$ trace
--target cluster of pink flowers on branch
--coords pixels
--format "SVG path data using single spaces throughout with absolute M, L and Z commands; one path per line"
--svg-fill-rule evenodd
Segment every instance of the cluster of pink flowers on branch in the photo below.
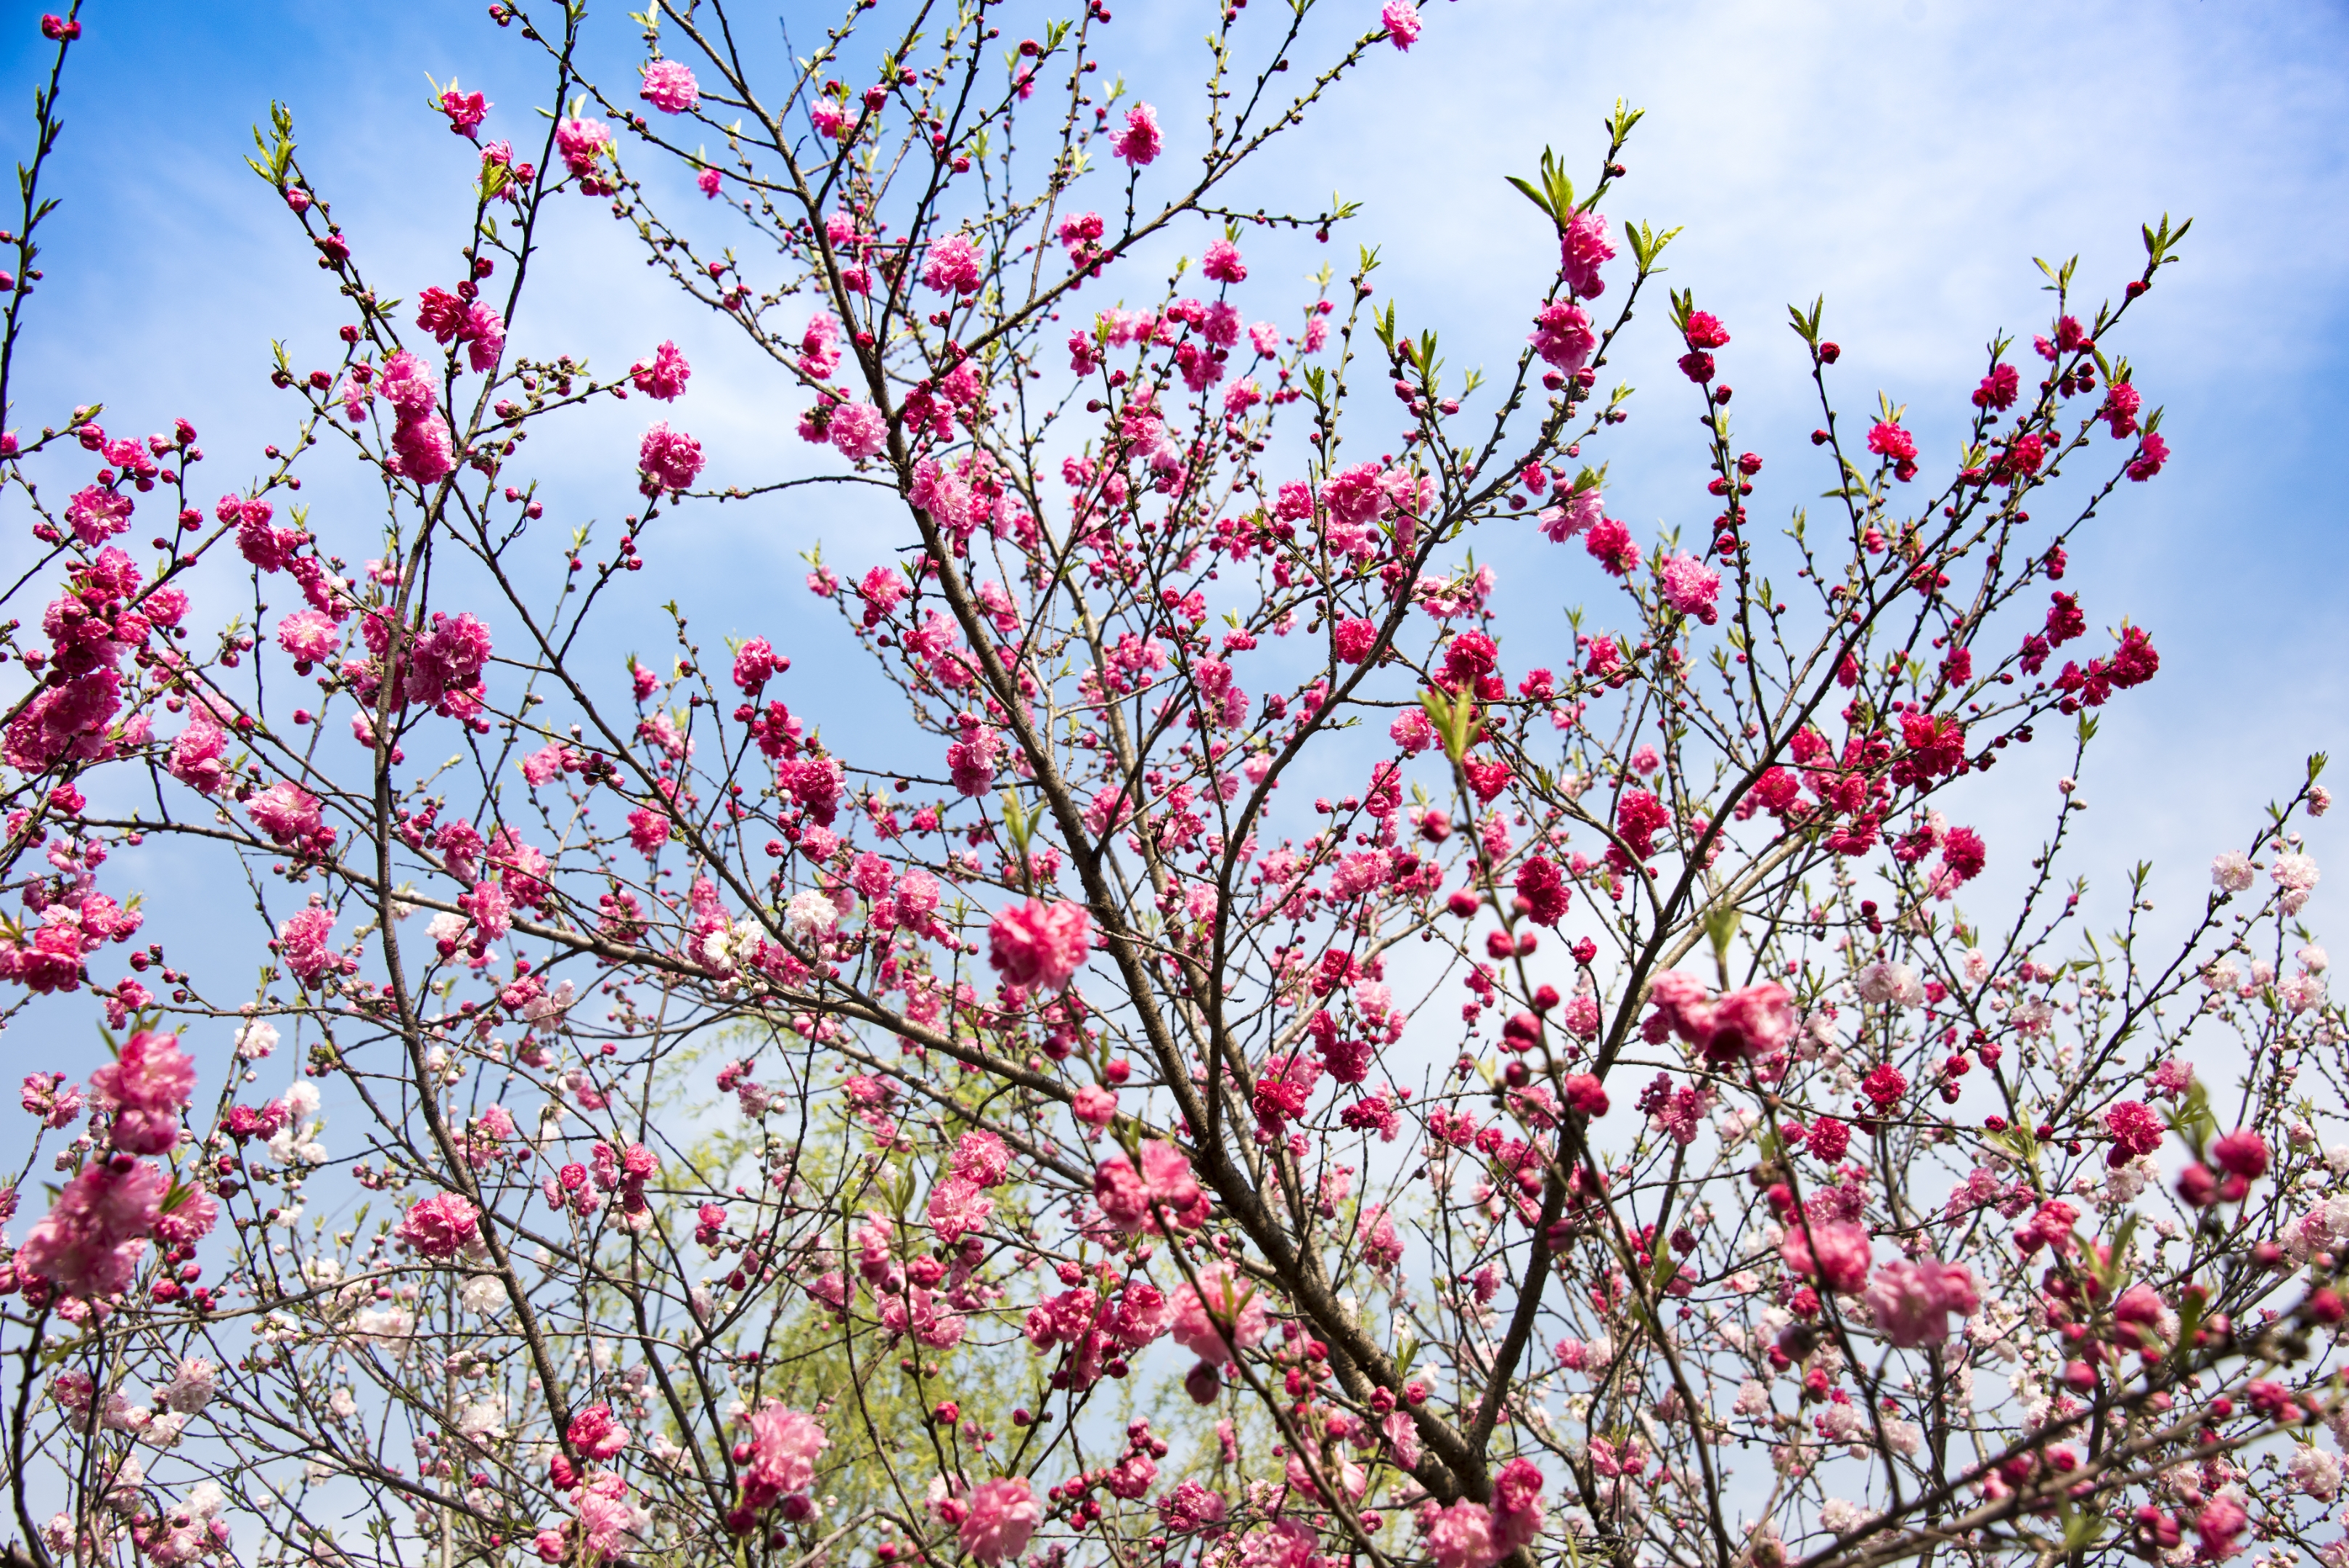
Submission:
M 1999 337 L 1975 388 L 1850 416 L 1822 305 L 1793 314 L 1819 403 L 1814 452 L 1766 462 L 1734 440 L 1731 380 L 1759 327 L 1672 296 L 1666 335 L 1632 327 L 1672 232 L 1625 219 L 1624 109 L 1580 183 L 1554 155 L 1518 184 L 1557 266 L 1498 338 L 1502 374 L 1459 379 L 1363 250 L 1299 298 L 1272 283 L 1358 214 L 1239 209 L 1228 186 L 1347 78 L 1408 71 L 1434 16 L 1398 0 L 1334 43 L 1224 6 L 1205 125 L 1116 90 L 1113 15 L 854 5 L 810 60 L 748 66 L 720 5 L 657 7 L 651 57 L 599 86 L 580 10 L 500 0 L 491 38 L 554 73 L 544 120 L 436 84 L 450 184 L 476 203 L 455 276 L 391 278 L 275 109 L 253 164 L 355 318 L 264 368 L 297 431 L 207 507 L 193 424 L 135 438 L 88 403 L 33 438 L 0 432 L 0 483 L 39 550 L 8 625 L 0 1015 L 37 1047 L 0 1207 L 1 1410 L 20 1552 L 34 1562 L 447 1562 L 1237 1564 L 1634 1563 L 1861 1568 L 1935 1555 L 2222 1562 L 2286 1539 L 2336 1562 L 2349 1192 L 2341 1014 L 2312 934 L 2321 757 L 2164 940 L 2141 873 L 2116 936 L 2055 876 L 2099 711 L 2159 677 L 2156 639 L 2064 583 L 2068 540 L 2171 454 L 2121 340 L 2186 231 L 2148 226 L 2143 271 L 2098 305 L 2067 266 L 2029 357 Z M 681 537 L 840 484 L 891 507 L 755 624 L 718 628 L 671 566 Z M 537 303 L 567 205 L 706 312 L 607 375 Z M 1702 414 L 1706 437 L 1671 522 L 1651 532 L 1609 514 L 1609 434 L 1648 401 Z M 735 336 L 764 357 L 787 456 L 719 441 L 691 361 Z M 1989 836 L 1982 774 L 2033 758 L 2065 773 L 2045 843 Z M 541 487 L 527 437 L 595 421 L 599 510 Z M 1522 623 L 1480 540 L 1536 553 L 1584 609 Z M 294 504 L 305 474 L 339 459 L 371 477 L 386 510 L 364 526 Z M 847 703 L 812 656 L 863 658 L 891 704 Z M 658 604 L 669 647 L 622 656 L 616 627 Z

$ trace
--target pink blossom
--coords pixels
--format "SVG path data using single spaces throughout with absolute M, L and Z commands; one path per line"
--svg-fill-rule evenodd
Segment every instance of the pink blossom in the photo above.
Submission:
M 1098 1166 L 1093 1179 L 1093 1192 L 1105 1218 L 1124 1231 L 1154 1228 L 1153 1204 L 1179 1229 L 1190 1229 L 1204 1221 L 1206 1208 L 1205 1196 L 1185 1157 L 1172 1146 L 1160 1140 L 1143 1146 L 1142 1169 L 1138 1172 L 1123 1155 L 1112 1156 Z
M 311 906 L 298 911 L 279 925 L 277 949 L 289 971 L 305 983 L 314 985 L 342 967 L 345 961 L 339 960 L 329 946 L 333 919 L 332 912 L 319 906 Z
M 837 405 L 832 412 L 827 429 L 830 441 L 841 454 L 852 460 L 870 459 L 881 453 L 887 441 L 887 421 L 879 409 L 869 402 L 858 401 Z
M 1248 274 L 1240 252 L 1236 244 L 1227 240 L 1218 239 L 1206 245 L 1202 261 L 1202 272 L 1210 280 L 1235 285 L 1244 282 Z
M 692 111 L 698 104 L 699 89 L 692 70 L 682 62 L 660 58 L 643 66 L 640 97 L 666 114 L 675 115 Z
M 450 119 L 451 132 L 474 140 L 491 106 L 481 92 L 461 92 L 453 79 L 449 88 L 441 92 L 437 107 Z
M 1597 348 L 1597 335 L 1588 315 L 1569 299 L 1551 303 L 1537 317 L 1537 331 L 1528 338 L 1542 359 L 1564 375 L 1572 375 L 1583 369 Z
M 81 1089 L 67 1085 L 63 1073 L 35 1073 L 23 1079 L 20 1094 L 20 1104 L 25 1111 L 40 1118 L 46 1127 L 56 1129 L 69 1126 L 79 1117 L 85 1103 Z
M 2196 1516 L 2194 1527 L 2200 1540 L 2197 1559 L 2206 1562 L 2220 1561 L 2233 1555 L 2240 1550 L 2236 1538 L 2250 1523 L 2250 1514 L 2241 1505 L 2222 1494 L 2206 1502 Z
M 661 490 L 680 491 L 691 485 L 705 463 L 698 441 L 689 435 L 670 430 L 665 422 L 657 423 L 647 431 L 640 444 L 638 466 L 644 477 L 640 488 L 649 496 Z
M 713 168 L 704 168 L 697 177 L 697 185 L 706 198 L 714 199 L 719 192 L 722 177 L 720 171 Z
M 96 1069 L 88 1085 L 93 1101 L 113 1116 L 112 1142 L 117 1150 L 141 1155 L 167 1153 L 179 1140 L 181 1114 L 191 1100 L 197 1078 L 194 1060 L 180 1048 L 176 1035 L 142 1031 L 130 1035 L 116 1061 Z
M 556 131 L 557 150 L 569 173 L 575 177 L 592 177 L 596 174 L 598 161 L 612 145 L 613 138 L 609 126 L 593 119 L 567 119 L 558 124 Z
M 1160 1499 L 1157 1508 L 1162 1525 L 1173 1533 L 1192 1533 L 1216 1530 L 1228 1516 L 1228 1508 L 1224 1498 L 1194 1480 L 1184 1480 Z
M 149 1160 L 135 1160 L 120 1170 L 115 1158 L 91 1159 L 64 1189 L 51 1210 L 36 1224 L 14 1259 L 18 1272 L 49 1281 L 66 1296 L 90 1300 L 109 1296 L 127 1289 L 160 1213 L 169 1182 L 160 1168 Z
M 1772 981 L 1762 981 L 1723 994 L 1713 1007 L 1711 1033 L 1702 1048 L 1716 1061 L 1735 1054 L 1756 1061 L 1784 1048 L 1792 1038 L 1796 1023 L 1791 997 L 1782 987 Z
M 1597 488 L 1583 488 L 1561 494 L 1555 505 L 1543 509 L 1537 515 L 1543 533 L 1554 543 L 1565 543 L 1603 520 L 1603 497 Z
M 1495 1543 L 1502 1553 L 1529 1546 L 1539 1534 L 1545 1510 L 1539 1495 L 1545 1481 L 1538 1469 L 1527 1459 L 1515 1458 L 1503 1464 L 1494 1480 L 1492 1512 Z
M 1786 1229 L 1779 1249 L 1788 1269 L 1798 1276 L 1815 1281 L 1836 1292 L 1848 1293 L 1859 1291 L 1869 1276 L 1871 1242 L 1866 1228 L 1853 1221 L 1838 1220 L 1807 1220 L 1799 1216 Z
M 316 609 L 305 608 L 282 618 L 276 630 L 279 646 L 302 666 L 331 659 L 339 645 L 340 637 L 334 621 L 326 615 Z
M 1116 1118 L 1118 1101 L 1115 1091 L 1094 1084 L 1078 1088 L 1071 1096 L 1071 1112 L 1078 1121 L 1094 1127 L 1107 1127 Z
M 1361 526 L 1375 521 L 1388 504 L 1389 496 L 1381 482 L 1384 474 L 1379 464 L 1369 462 L 1346 470 L 1332 477 L 1322 488 L 1321 499 L 1335 522 L 1351 526 Z
M 398 474 L 422 484 L 434 484 L 448 477 L 456 468 L 453 440 L 445 419 L 436 410 L 418 419 L 399 421 L 392 437 Z
M 826 1432 L 813 1417 L 771 1401 L 750 1417 L 750 1455 L 742 1469 L 742 1502 L 754 1511 L 764 1509 L 784 1495 L 805 1492 L 812 1483 L 814 1460 L 830 1443 Z
M 506 337 L 506 327 L 502 317 L 484 305 L 476 304 L 468 310 L 464 325 L 458 336 L 466 344 L 469 367 L 476 373 L 486 373 L 494 368 L 502 355 Z
M 1438 1512 L 1426 1540 L 1438 1568 L 1493 1568 L 1504 1552 L 1494 1538 L 1492 1516 L 1484 1505 L 1462 1498 Z
M 320 801 L 289 781 L 281 781 L 252 797 L 245 805 L 254 821 L 276 845 L 285 847 L 306 847 L 321 836 Z M 325 836 L 331 842 L 331 832 Z
M 1376 640 L 1378 628 L 1371 621 L 1359 618 L 1348 618 L 1339 621 L 1331 633 L 1333 649 L 1339 659 L 1349 664 L 1359 664 L 1368 656 Z
M 1147 103 L 1139 103 L 1128 110 L 1123 130 L 1112 140 L 1112 149 L 1113 155 L 1136 169 L 1153 162 L 1163 149 L 1164 142 L 1154 109 Z
M 682 395 L 691 373 L 690 366 L 673 341 L 665 340 L 658 347 L 650 361 L 635 363 L 631 368 L 632 382 L 636 390 L 659 400 L 671 401 Z
M 456 1193 L 443 1193 L 420 1200 L 409 1208 L 394 1231 L 398 1238 L 426 1257 L 438 1260 L 450 1259 L 479 1234 L 479 1211 L 472 1203 Z
M 1005 1560 L 1021 1555 L 1042 1515 L 1026 1478 L 1015 1477 L 984 1481 L 973 1490 L 967 1503 L 968 1512 L 960 1523 L 958 1536 L 961 1547 L 984 1568 L 994 1568 Z
M 630 1433 L 615 1420 L 609 1404 L 598 1403 L 583 1407 L 573 1416 L 565 1433 L 571 1447 L 589 1459 L 601 1460 L 609 1459 L 625 1449 L 630 1442 Z
M 616 1474 L 605 1470 L 595 1474 L 571 1493 L 579 1525 L 581 1554 L 588 1563 L 602 1563 L 622 1554 L 626 1538 L 637 1533 L 645 1521 L 642 1511 L 628 1503 L 626 1482 Z
M 79 540 L 86 545 L 95 547 L 128 529 L 135 504 L 133 497 L 93 485 L 77 493 L 67 501 L 67 520 Z
M 1722 582 L 1719 574 L 1686 554 L 1675 554 L 1663 562 L 1661 587 L 1664 597 L 1673 608 L 1707 625 L 1714 624 L 1719 615 L 1714 602 Z
M 165 764 L 168 772 L 181 783 L 208 795 L 218 792 L 227 778 L 224 756 L 228 743 L 226 732 L 201 707 L 191 712 L 189 724 L 174 741 Z
M 1864 1297 L 1872 1313 L 1876 1327 L 1895 1347 L 1905 1348 L 1939 1345 L 1950 1335 L 1949 1314 L 1968 1315 L 1979 1303 L 1971 1271 L 1963 1264 L 1944 1264 L 1930 1256 L 1915 1262 L 1899 1259 L 1876 1270 L 1867 1286 Z
M 202 1186 L 178 1187 L 176 1199 L 168 1195 L 155 1224 L 155 1235 L 167 1245 L 189 1245 L 208 1234 L 219 1220 L 220 1202 L 211 1190 Z
M 920 272 L 921 282 L 933 291 L 965 296 L 976 293 L 984 283 L 984 259 L 976 244 L 966 234 L 954 233 L 933 243 Z
M 994 1207 L 993 1200 L 985 1196 L 977 1184 L 955 1175 L 933 1186 L 927 1203 L 927 1219 L 942 1243 L 952 1244 L 965 1236 L 982 1231 Z
M 1248 1349 L 1261 1342 L 1270 1324 L 1261 1292 L 1254 1282 L 1238 1274 L 1228 1262 L 1217 1261 L 1197 1268 L 1195 1287 L 1187 1283 L 1174 1295 L 1175 1312 L 1169 1332 L 1175 1343 L 1212 1365 L 1220 1365 L 1230 1358 L 1233 1348 Z
M 990 963 L 1010 983 L 1036 990 L 1057 991 L 1065 989 L 1082 962 L 1090 944 L 1090 913 L 1082 907 L 1063 899 L 1048 904 L 1032 898 L 997 913 L 990 926 Z
M 983 1129 L 974 1129 L 962 1134 L 954 1150 L 952 1167 L 955 1175 L 981 1188 L 990 1188 L 1000 1184 L 1007 1177 L 1009 1166 L 1009 1154 L 1001 1138 L 993 1133 Z
M 1406 52 L 1421 35 L 1423 25 L 1413 0 L 1388 0 L 1381 14 L 1381 19 L 1396 48 Z

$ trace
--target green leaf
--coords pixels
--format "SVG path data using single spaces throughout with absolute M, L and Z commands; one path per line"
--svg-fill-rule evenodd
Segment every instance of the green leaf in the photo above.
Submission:
M 1707 912 L 1703 919 L 1704 928 L 1713 946 L 1717 961 L 1726 963 L 1729 948 L 1740 925 L 1741 912 L 1734 905 L 1722 905 Z

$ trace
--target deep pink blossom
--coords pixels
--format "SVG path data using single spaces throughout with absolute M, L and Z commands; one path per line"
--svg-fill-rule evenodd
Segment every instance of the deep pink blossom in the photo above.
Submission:
M 574 1413 L 566 1430 L 566 1436 L 573 1449 L 593 1461 L 608 1459 L 625 1449 L 630 1442 L 630 1433 L 615 1420 L 609 1405 L 600 1402 L 585 1407 Z
M 2211 1140 L 2209 1150 L 2209 1161 L 2225 1173 L 2250 1180 L 2264 1176 L 2270 1163 L 2270 1150 L 2263 1137 L 2255 1130 L 2240 1128 Z
M 2116 1141 L 2108 1162 L 2116 1167 L 2137 1157 L 2151 1154 L 2159 1148 L 2167 1134 L 2166 1124 L 2158 1115 L 2140 1101 L 2121 1102 L 2107 1109 L 2105 1118 L 2106 1128 Z
M 674 342 L 665 340 L 658 347 L 651 360 L 637 362 L 631 367 L 631 379 L 636 389 L 658 400 L 671 401 L 682 395 L 691 373 L 690 366 Z
M 438 99 L 438 108 L 449 118 L 451 132 L 476 140 L 479 130 L 484 121 L 489 109 L 492 107 L 480 91 L 462 92 L 453 79 Z
M 1567 911 L 1569 893 L 1558 867 L 1544 857 L 1533 856 L 1520 867 L 1514 882 L 1516 894 L 1527 906 L 1527 918 L 1543 926 L 1555 927 Z
M 681 491 L 690 486 L 705 463 L 698 441 L 688 434 L 671 431 L 666 422 L 658 422 L 647 431 L 640 443 L 637 465 L 643 477 L 640 488 L 649 496 L 662 490 Z
M 1420 36 L 1423 24 L 1413 0 L 1388 0 L 1381 14 L 1381 19 L 1392 41 L 1399 51 L 1406 51 Z
M 1154 109 L 1147 103 L 1138 103 L 1128 110 L 1123 130 L 1112 140 L 1112 150 L 1113 155 L 1136 169 L 1153 162 L 1163 149 L 1164 141 Z
M 1912 479 L 1918 471 L 1917 456 L 1918 451 L 1913 436 L 1899 424 L 1879 421 L 1873 425 L 1868 436 L 1867 446 L 1870 452 L 1893 461 L 1896 477 L 1904 482 Z
M 1064 991 L 1083 961 L 1090 944 L 1090 914 L 1083 907 L 1062 899 L 1050 903 L 1032 898 L 998 912 L 990 925 L 990 963 L 1010 983 L 1035 990 Z
M 1572 214 L 1561 230 L 1561 274 L 1573 295 L 1592 299 L 1604 293 L 1605 284 L 1599 274 L 1599 267 L 1617 254 L 1609 238 L 1608 220 L 1601 214 L 1579 210 Z

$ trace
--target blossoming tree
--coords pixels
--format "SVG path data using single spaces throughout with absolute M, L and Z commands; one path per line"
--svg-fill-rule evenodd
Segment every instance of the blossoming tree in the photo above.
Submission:
M 481 42 L 542 63 L 545 124 L 451 85 L 436 100 L 475 204 L 457 276 L 379 277 L 278 109 L 254 161 L 351 317 L 274 366 L 292 431 L 258 472 L 212 483 L 191 421 L 91 402 L 0 437 L 0 478 L 33 543 L 7 626 L 5 1002 L 26 1064 L 0 1353 L 13 1562 L 1057 1563 L 1805 1565 L 2319 1555 L 2338 1564 L 2340 1257 L 2349 1221 L 2338 1012 L 2301 917 L 2318 877 L 2297 826 L 2328 805 L 2317 771 L 2231 851 L 2183 934 L 2157 942 L 2141 869 L 2099 934 L 2060 868 L 2074 799 L 2035 846 L 1955 823 L 1964 780 L 2036 744 L 2076 775 L 2098 711 L 2158 673 L 2143 628 L 2099 633 L 2064 579 L 2066 541 L 2164 466 L 2159 419 L 2117 346 L 2185 231 L 2148 227 L 2144 270 L 2101 304 L 2064 267 L 2041 330 L 1991 344 L 1956 452 L 1930 453 L 1889 401 L 1850 420 L 1820 306 L 1792 313 L 1811 360 L 1824 504 L 1774 506 L 1732 423 L 1733 327 L 1679 293 L 1652 400 L 1703 419 L 1682 532 L 1648 538 L 1608 514 L 1603 458 L 1634 397 L 1600 374 L 1656 347 L 1625 331 L 1671 235 L 1613 215 L 1637 111 L 1618 109 L 1585 175 L 1551 158 L 1520 185 L 1560 259 L 1498 375 L 1459 377 L 1362 259 L 1302 299 L 1251 279 L 1249 254 L 1350 214 L 1243 210 L 1226 189 L 1371 54 L 1420 36 L 1412 0 L 1325 44 L 1322 6 L 1213 11 L 1204 116 L 1167 119 L 1117 88 L 1112 11 L 1022 23 L 1005 5 L 860 5 L 779 68 L 716 0 L 654 0 L 633 79 L 590 79 L 583 8 L 500 0 Z M 772 472 L 725 472 L 690 432 L 692 341 L 591 368 L 530 305 L 543 213 L 585 202 L 764 366 L 797 428 Z M 709 642 L 660 559 L 683 521 L 828 484 L 885 501 L 891 521 L 768 623 Z M 551 539 L 522 442 L 591 405 L 649 399 L 625 521 Z M 218 961 L 220 911 L 137 901 L 161 845 L 251 888 L 262 977 Z M 5 346 L 37 318 L 39 190 L 78 13 L 42 23 L 55 48 L 14 232 Z M 1503 627 L 1475 542 L 1539 532 L 1578 617 Z M 854 645 L 897 697 L 894 714 L 845 711 L 787 657 Z M 332 524 L 293 504 L 305 473 L 339 461 L 373 476 L 381 515 Z M 682 598 L 660 663 L 620 659 L 600 629 L 647 594 Z

